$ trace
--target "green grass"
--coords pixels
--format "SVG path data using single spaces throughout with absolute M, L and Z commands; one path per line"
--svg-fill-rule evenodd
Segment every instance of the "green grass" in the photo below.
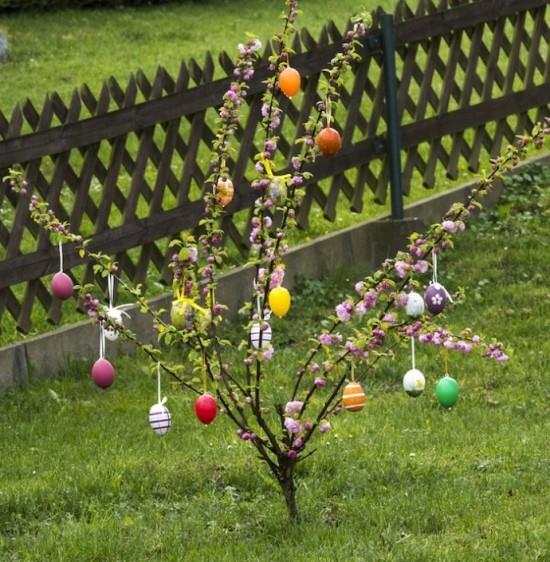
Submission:
M 433 397 L 433 386 L 444 366 L 433 348 L 420 348 L 417 361 L 429 381 L 426 394 L 416 400 L 405 396 L 399 385 L 408 364 L 406 349 L 395 363 L 382 365 L 368 383 L 368 406 L 361 414 L 344 414 L 332 420 L 332 429 L 316 454 L 300 469 L 298 498 L 303 518 L 301 525 L 289 526 L 280 494 L 246 445 L 236 439 L 230 422 L 221 415 L 211 427 L 200 426 L 192 414 L 192 397 L 176 389 L 166 389 L 175 425 L 165 439 L 158 439 L 147 427 L 147 410 L 155 399 L 155 384 L 133 356 L 116 360 L 119 375 L 113 389 L 101 392 L 88 381 L 89 365 L 75 363 L 57 379 L 33 382 L 23 390 L 9 392 L 1 398 L 0 448 L 3 452 L 0 468 L 0 559 L 4 561 L 140 561 L 145 560 L 332 561 L 336 560 L 441 561 L 548 561 L 550 539 L 548 417 L 550 350 L 548 339 L 550 309 L 548 247 L 550 237 L 548 171 L 533 170 L 512 185 L 513 196 L 460 237 L 455 251 L 441 261 L 441 274 L 448 289 L 466 288 L 467 301 L 451 311 L 443 324 L 453 327 L 467 326 L 505 341 L 514 353 L 505 367 L 470 355 L 451 355 L 450 373 L 460 381 L 462 395 L 453 411 L 440 410 Z M 275 394 L 286 388 L 304 348 L 297 345 L 308 328 L 316 327 L 355 279 L 349 272 L 340 272 L 324 282 L 305 281 L 288 318 L 274 323 L 276 353 L 268 376 Z M 47 389 L 53 389 L 60 398 L 54 401 Z M 233 325 L 233 337 L 238 337 L 239 326 Z

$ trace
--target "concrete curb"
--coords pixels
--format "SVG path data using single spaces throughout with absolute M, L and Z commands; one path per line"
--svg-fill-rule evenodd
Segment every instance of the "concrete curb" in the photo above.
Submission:
M 360 274 L 370 272 L 387 257 L 391 256 L 403 246 L 409 234 L 439 220 L 453 202 L 464 200 L 475 181 L 447 192 L 430 197 L 405 208 L 405 220 L 392 222 L 387 216 L 366 222 L 317 238 L 313 241 L 299 245 L 289 251 L 284 259 L 287 269 L 284 285 L 291 289 L 297 274 L 317 279 L 332 270 L 351 265 Z M 24 384 L 32 377 L 40 378 L 50 376 L 58 372 L 72 360 L 77 359 L 95 360 L 98 353 L 98 334 L 96 326 L 89 321 L 83 321 L 22 342 L 15 343 L 0 349 L 0 389 Z M 249 296 L 253 277 L 253 267 L 243 266 L 226 273 L 219 278 L 218 299 L 227 305 L 233 315 Z M 126 325 L 137 333 L 141 341 L 153 343 L 156 339 L 150 318 L 139 313 L 136 307 L 128 311 L 133 318 Z M 132 350 L 131 344 L 108 343 L 108 355 L 112 357 Z M 150 301 L 153 307 L 169 309 L 171 302 L 171 294 L 158 296 Z M 524 162 L 517 170 L 533 163 L 550 164 L 550 153 Z M 486 201 L 487 206 L 495 205 L 502 191 L 502 185 L 498 184 Z

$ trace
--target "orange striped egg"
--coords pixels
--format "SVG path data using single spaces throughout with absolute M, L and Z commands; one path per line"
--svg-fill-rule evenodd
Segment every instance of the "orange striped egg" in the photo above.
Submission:
M 349 382 L 345 387 L 343 391 L 343 395 L 342 402 L 344 407 L 349 411 L 353 412 L 357 412 L 363 409 L 365 405 L 366 401 L 365 394 L 362 387 L 359 383 L 355 382 Z

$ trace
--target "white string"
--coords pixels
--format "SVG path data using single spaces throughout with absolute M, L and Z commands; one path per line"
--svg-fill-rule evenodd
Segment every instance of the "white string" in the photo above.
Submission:
M 432 280 L 434 284 L 439 282 L 438 281 L 438 273 L 437 254 L 434 248 L 432 251 L 433 275 L 433 276 Z
M 59 250 L 59 254 L 60 272 L 63 272 L 63 255 L 62 242 L 63 241 L 59 240 L 58 245 Z
M 160 362 L 161 361 L 157 362 L 157 383 L 158 399 L 158 403 L 161 404 L 161 375 L 160 366 Z
M 412 365 L 412 369 L 416 369 L 415 352 L 415 340 L 414 336 L 411 336 L 411 349 Z
M 259 295 L 257 295 L 256 298 L 257 311 L 259 319 L 260 320 L 262 319 L 261 304 Z M 254 290 L 257 291 L 258 289 L 258 284 L 255 279 L 253 282 L 253 284 Z
M 109 308 L 112 309 L 113 308 L 114 298 L 114 285 L 115 281 L 113 276 L 110 272 L 108 275 L 108 288 L 109 304 Z
M 105 338 L 104 327 L 103 322 L 100 322 L 99 327 L 100 336 L 99 347 L 99 359 L 103 359 L 105 355 Z

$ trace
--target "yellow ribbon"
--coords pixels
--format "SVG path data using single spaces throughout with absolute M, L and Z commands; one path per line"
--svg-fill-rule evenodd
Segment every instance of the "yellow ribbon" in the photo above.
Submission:
M 269 179 L 279 178 L 280 179 L 286 184 L 286 183 L 291 176 L 291 174 L 286 174 L 278 176 L 274 175 L 272 170 L 271 163 L 265 156 L 262 156 L 261 161 L 262 165 L 263 165 L 267 175 Z
M 187 306 L 187 305 L 193 308 L 199 312 L 204 315 L 208 314 L 209 310 L 197 304 L 193 298 L 185 296 L 182 289 L 176 289 L 175 293 L 176 295 L 176 300 L 173 301 L 173 304 L 178 304 Z

